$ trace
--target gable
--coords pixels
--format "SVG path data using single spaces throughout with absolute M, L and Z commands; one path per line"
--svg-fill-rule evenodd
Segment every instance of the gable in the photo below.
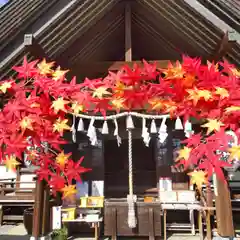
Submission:
M 67 1 L 61 0 L 57 1 L 33 0 L 30 8 L 27 0 L 22 0 L 18 9 L 16 9 L 16 1 L 12 1 L 0 10 L 0 18 L 5 19 L 6 26 L 0 29 L 0 79 L 11 74 L 10 67 L 21 62 L 25 54 L 31 59 L 35 58 L 26 48 L 23 43 L 24 33 L 32 33 L 35 38 L 44 50 L 47 56 L 58 63 L 63 67 L 79 73 L 79 64 L 84 62 L 103 61 L 115 61 L 124 60 L 124 1 L 116 0 L 107 0 L 97 1 L 89 0 L 79 1 L 75 0 Z M 231 49 L 224 55 L 231 62 L 240 67 L 240 43 L 238 25 L 239 27 L 239 17 L 236 10 L 240 7 L 238 1 L 208 1 L 208 5 L 204 0 L 194 1 L 189 0 L 167 1 L 140 0 L 142 1 L 131 1 L 132 13 L 132 34 L 133 60 L 140 60 L 144 58 L 148 60 L 175 60 L 180 59 L 182 54 L 193 56 L 200 56 L 207 60 L 216 52 L 227 31 L 234 31 L 236 39 L 231 44 Z M 82 77 L 91 73 L 82 70 Z M 15 23 L 9 28 L 11 21 Z

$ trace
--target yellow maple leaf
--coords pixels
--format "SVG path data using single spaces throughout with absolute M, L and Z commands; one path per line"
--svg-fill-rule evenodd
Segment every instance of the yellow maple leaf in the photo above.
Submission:
M 227 89 L 219 87 L 216 87 L 216 89 L 215 94 L 219 95 L 221 99 L 226 98 L 227 98 L 229 97 L 229 93 Z
M 4 93 L 6 93 L 8 89 L 12 87 L 12 83 L 10 82 L 4 82 L 4 83 L 0 85 L 0 90 Z
M 65 76 L 66 73 L 70 71 L 68 70 L 61 70 L 60 66 L 59 65 L 55 71 L 54 71 L 52 75 L 52 79 L 55 81 L 62 80 Z
M 230 152 L 230 159 L 236 159 L 234 158 L 239 159 L 240 159 L 240 145 L 236 145 L 238 146 L 233 146 L 227 150 Z
M 70 198 L 75 197 L 73 196 L 77 193 L 76 186 L 77 185 L 70 185 L 66 186 L 60 190 L 63 192 L 63 199 Z
M 64 168 L 65 164 L 66 163 L 68 159 L 71 154 L 64 154 L 64 152 L 62 152 L 58 154 L 56 158 L 56 162 L 59 164 L 61 168 Z
M 151 99 L 148 101 L 151 106 L 151 109 L 154 110 L 162 110 L 164 106 L 164 105 L 163 101 L 157 98 L 153 99 Z
M 209 101 L 207 100 L 211 99 L 212 95 L 210 91 L 208 90 L 202 90 L 195 88 L 193 89 L 189 89 L 185 91 L 187 91 L 189 95 L 188 97 L 191 101 L 192 99 L 195 106 L 202 97 L 205 101 Z
M 58 113 L 61 109 L 61 111 L 66 112 L 66 104 L 67 104 L 70 102 L 65 100 L 61 97 L 56 100 L 54 100 L 51 107 L 53 108 L 55 113 Z
M 187 91 L 189 95 L 188 98 L 189 100 L 193 100 L 194 105 L 196 105 L 198 102 L 200 98 L 199 94 L 198 93 L 196 88 L 194 89 L 189 89 L 185 91 Z
M 101 99 L 105 96 L 107 95 L 111 95 L 112 94 L 108 91 L 106 90 L 109 88 L 102 86 L 100 87 L 99 87 L 95 89 L 94 89 L 93 93 L 93 97 L 97 97 L 97 98 Z
M 124 91 L 124 90 L 128 88 L 119 80 L 117 80 L 116 83 L 116 87 L 114 89 L 114 93 L 118 95 L 121 95 Z
M 208 128 L 207 133 L 207 135 L 214 131 L 219 131 L 222 126 L 224 126 L 224 124 L 220 121 L 219 121 L 216 119 L 208 119 L 208 122 L 200 126 L 207 128 Z
M 20 162 L 17 161 L 15 156 L 11 155 L 10 156 L 6 156 L 5 164 L 7 168 L 7 169 L 11 170 L 15 170 L 18 165 L 20 165 Z
M 112 99 L 111 102 L 113 106 L 114 106 L 116 110 L 119 110 L 125 108 L 124 103 L 125 100 L 122 98 L 114 98 L 116 99 Z
M 198 94 L 200 98 L 204 98 L 205 101 L 209 100 L 212 96 L 211 92 L 208 90 L 198 90 Z
M 57 131 L 62 134 L 63 134 L 63 131 L 66 130 L 70 130 L 71 128 L 71 127 L 67 125 L 68 119 L 63 119 L 62 121 L 59 117 L 54 124 L 53 126 L 53 130 L 54 132 Z
M 196 184 L 197 188 L 200 190 L 202 189 L 202 185 L 207 183 L 207 173 L 201 170 L 199 171 L 195 171 L 187 174 L 191 177 L 191 184 Z
M 23 118 L 20 122 L 20 126 L 23 131 L 27 130 L 25 129 L 33 130 L 33 128 L 32 123 L 34 122 L 32 118 L 31 120 L 31 118 L 27 116 Z
M 192 148 L 189 148 L 184 146 L 184 148 L 179 150 L 178 152 L 178 156 L 176 160 L 177 161 L 183 159 L 186 161 L 188 160 L 191 152 Z
M 165 113 L 166 112 L 168 113 L 172 116 L 173 115 L 177 108 L 176 103 L 172 101 L 166 101 L 168 102 L 164 102 Z
M 239 77 L 240 77 L 240 70 L 236 69 L 237 68 L 232 68 L 231 71 L 234 76 Z
M 39 70 L 39 72 L 42 76 L 43 75 L 51 74 L 53 71 L 51 68 L 54 66 L 55 62 L 51 62 L 47 63 L 45 57 L 37 66 Z
M 240 111 L 240 106 L 232 106 L 225 109 L 226 114 L 227 113 L 236 111 Z
M 170 63 L 169 64 L 167 69 L 163 70 L 163 72 L 165 75 L 165 79 L 169 79 L 172 78 L 170 79 L 179 78 L 183 78 L 184 74 L 185 74 L 185 70 L 182 67 L 181 63 L 178 61 L 177 61 L 175 66 Z
M 82 112 L 84 110 L 84 106 L 83 105 L 78 103 L 79 102 L 73 102 L 71 108 L 73 110 L 73 114 L 76 115 L 80 113 L 78 112 Z

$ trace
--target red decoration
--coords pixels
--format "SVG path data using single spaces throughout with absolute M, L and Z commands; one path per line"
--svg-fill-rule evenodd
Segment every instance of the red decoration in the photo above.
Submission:
M 156 64 L 150 64 L 145 61 L 142 68 L 135 64 L 133 68 L 125 66 L 117 73 L 111 73 L 103 79 L 90 80 L 87 77 L 83 83 L 77 84 L 75 76 L 69 83 L 64 76 L 69 71 L 61 70 L 59 66 L 54 70 L 54 63 L 48 63 L 44 60 L 37 65 L 38 61 L 29 62 L 24 58 L 23 65 L 12 67 L 18 73 L 16 81 L 12 79 L 4 81 L 0 85 L 0 91 L 3 101 L 3 108 L 0 114 L 0 132 L 1 154 L 3 161 L 12 166 L 16 166 L 22 159 L 22 155 L 29 147 L 41 149 L 39 152 L 30 153 L 33 164 L 39 167 L 37 171 L 40 180 L 45 178 L 55 191 L 68 191 L 67 195 L 75 190 L 72 185 L 72 179 L 80 180 L 80 174 L 90 170 L 80 166 L 82 159 L 76 164 L 70 158 L 60 161 L 56 161 L 57 155 L 62 151 L 61 146 L 64 142 L 62 136 L 63 132 L 71 130 L 68 116 L 84 112 L 93 114 L 100 111 L 105 116 L 108 110 L 114 111 L 127 110 L 133 111 L 140 108 L 148 112 L 159 114 L 169 113 L 172 118 L 181 117 L 186 121 L 191 117 L 204 121 L 202 132 L 192 135 L 190 139 L 184 141 L 191 150 L 186 153 L 186 148 L 178 160 L 186 166 L 193 166 L 195 170 L 202 170 L 210 177 L 213 171 L 223 179 L 222 168 L 232 162 L 230 158 L 227 162 L 222 161 L 218 151 L 228 151 L 228 138 L 224 131 L 231 129 L 239 135 L 240 93 L 240 73 L 234 66 L 226 62 L 202 64 L 200 60 L 187 57 L 183 57 L 182 63 L 178 62 L 174 64 L 170 63 L 167 69 L 157 69 Z M 232 155 L 239 149 L 229 149 Z M 220 65 L 223 70 L 218 70 Z M 44 146 L 47 141 L 48 147 Z

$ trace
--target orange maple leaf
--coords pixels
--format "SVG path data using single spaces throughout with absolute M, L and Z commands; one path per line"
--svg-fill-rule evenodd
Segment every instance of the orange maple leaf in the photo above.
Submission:
M 68 159 L 71 154 L 64 154 L 63 150 L 62 152 L 58 154 L 56 158 L 56 162 L 59 164 L 62 169 L 64 168 L 66 163 Z
M 76 185 L 66 185 L 65 187 L 60 190 L 63 192 L 63 199 L 67 199 L 71 198 L 70 199 L 74 197 L 77 192 L 76 187 Z

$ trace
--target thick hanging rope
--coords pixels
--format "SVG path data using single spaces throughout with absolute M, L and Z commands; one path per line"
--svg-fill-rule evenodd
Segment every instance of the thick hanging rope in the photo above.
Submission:
M 158 119 L 169 118 L 170 116 L 169 114 L 163 115 L 153 115 L 145 114 L 134 112 L 122 112 L 117 114 L 106 116 L 94 116 L 82 114 L 77 114 L 77 117 L 85 119 L 90 119 L 94 118 L 96 120 L 112 120 L 117 119 L 123 117 L 130 116 L 128 115 L 140 118 L 153 119 Z
M 135 228 L 137 224 L 137 222 L 135 214 L 135 209 L 136 195 L 133 195 L 133 175 L 132 156 L 132 133 L 131 129 L 128 129 L 128 149 L 129 167 L 129 195 L 127 196 L 128 208 L 128 226 L 131 228 Z
M 128 152 L 129 168 L 129 195 L 133 196 L 133 173 L 132 158 L 132 131 L 130 130 L 128 130 Z

